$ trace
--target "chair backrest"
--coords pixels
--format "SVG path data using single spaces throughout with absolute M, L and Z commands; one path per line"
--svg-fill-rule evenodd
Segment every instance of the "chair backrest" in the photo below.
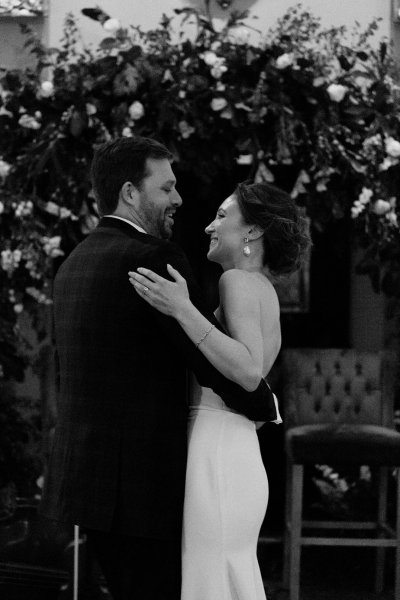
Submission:
M 301 348 L 284 350 L 282 354 L 282 370 L 284 393 L 284 419 L 286 427 L 308 424 L 331 424 L 346 423 L 382 425 L 393 428 L 393 405 L 395 366 L 395 357 L 392 352 L 369 353 L 346 349 Z

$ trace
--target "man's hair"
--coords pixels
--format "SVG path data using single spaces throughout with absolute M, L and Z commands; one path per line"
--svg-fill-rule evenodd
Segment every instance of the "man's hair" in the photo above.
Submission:
M 165 146 L 153 139 L 138 136 L 117 138 L 102 145 L 95 152 L 91 167 L 91 180 L 100 215 L 110 214 L 114 212 L 118 204 L 120 190 L 125 182 L 131 182 L 136 188 L 140 189 L 143 181 L 147 175 L 146 164 L 147 159 L 167 159 L 172 162 L 173 156 Z

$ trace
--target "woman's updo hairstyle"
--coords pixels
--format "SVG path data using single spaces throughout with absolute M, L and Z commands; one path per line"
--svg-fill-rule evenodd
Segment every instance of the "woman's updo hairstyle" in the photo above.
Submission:
M 245 221 L 248 225 L 256 225 L 263 230 L 264 255 L 263 262 L 274 276 L 292 273 L 300 267 L 311 242 L 306 219 L 301 215 L 300 210 L 288 193 L 268 183 L 246 183 L 239 183 L 234 193 Z

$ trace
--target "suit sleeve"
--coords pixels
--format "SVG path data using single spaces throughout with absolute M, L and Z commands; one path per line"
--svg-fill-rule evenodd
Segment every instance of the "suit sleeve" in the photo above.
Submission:
M 154 309 L 155 317 L 163 331 L 177 347 L 189 367 L 194 373 L 200 385 L 210 388 L 222 398 L 227 406 L 256 421 L 274 421 L 278 417 L 274 399 L 271 389 L 264 379 L 261 379 L 258 388 L 252 392 L 245 391 L 242 387 L 227 379 L 209 362 L 188 337 L 175 319 L 169 317 Z M 189 264 L 182 250 L 174 244 L 168 243 L 148 259 L 148 264 L 140 265 L 147 267 L 166 278 L 171 279 L 166 268 L 168 263 L 181 273 L 187 282 L 191 300 L 198 310 L 212 323 L 221 330 L 221 327 L 214 315 L 207 305 L 195 280 Z

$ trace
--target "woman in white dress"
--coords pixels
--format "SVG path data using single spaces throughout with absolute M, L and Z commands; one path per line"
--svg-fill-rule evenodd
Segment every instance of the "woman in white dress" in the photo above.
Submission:
M 228 335 L 215 328 L 190 302 L 185 281 L 173 267 L 167 267 L 174 281 L 169 281 L 146 269 L 138 269 L 139 274 L 129 274 L 136 291 L 155 308 L 175 318 L 206 358 L 225 376 L 250 391 L 256 389 L 261 378 L 268 374 L 278 354 L 281 342 L 279 301 L 271 280 L 277 275 L 297 270 L 309 241 L 304 221 L 290 196 L 276 187 L 263 183 L 259 184 L 239 184 L 234 193 L 221 204 L 213 221 L 205 230 L 210 237 L 209 260 L 219 263 L 224 271 L 219 282 L 220 304 L 215 314 Z M 193 380 L 191 398 L 182 547 L 182 600 L 265 600 L 265 594 L 256 554 L 258 537 L 268 504 L 268 481 L 261 457 L 255 423 L 228 408 L 211 389 L 201 387 Z

